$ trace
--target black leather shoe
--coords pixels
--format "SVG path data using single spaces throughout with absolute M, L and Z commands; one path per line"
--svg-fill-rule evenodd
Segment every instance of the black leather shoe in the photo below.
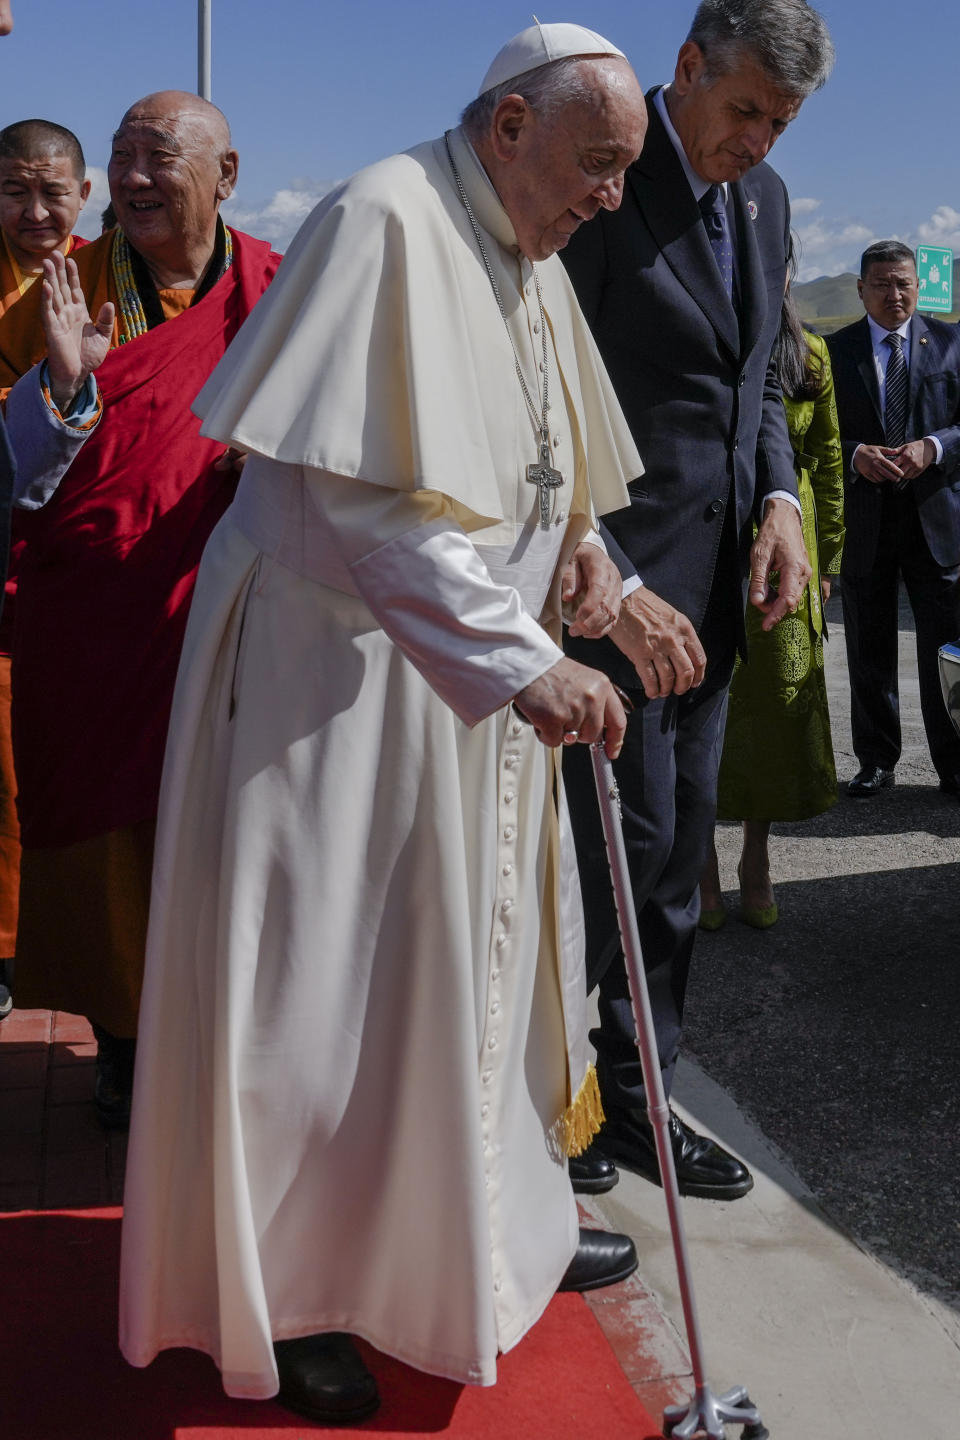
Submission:
M 369 1417 L 377 1410 L 380 1402 L 375 1380 L 365 1365 L 349 1336 L 343 1333 L 332 1332 L 274 1342 L 280 1385 L 277 1401 L 286 1409 L 322 1424 L 340 1425 L 358 1422 Z
M 671 1111 L 669 1127 L 680 1194 L 709 1199 L 728 1200 L 739 1198 L 749 1192 L 753 1185 L 753 1179 L 748 1169 L 738 1159 L 712 1140 L 697 1133 Z M 607 1106 L 607 1119 L 595 1143 L 621 1167 L 628 1169 L 659 1185 L 661 1181 L 653 1131 L 646 1112 L 641 1110 L 613 1110 Z
M 591 1145 L 578 1156 L 570 1158 L 568 1163 L 570 1182 L 575 1193 L 592 1194 L 605 1193 L 615 1187 L 619 1180 L 619 1175 L 613 1162 Z
M 583 1292 L 622 1282 L 637 1269 L 638 1259 L 634 1244 L 628 1235 L 611 1232 L 590 1230 L 580 1227 L 578 1248 L 557 1290 L 561 1292 Z
M 864 766 L 846 786 L 846 793 L 853 798 L 870 798 L 878 794 L 881 789 L 892 787 L 895 783 L 895 774 L 892 769 L 888 770 L 877 766 Z
M 95 1024 L 93 1028 L 98 1047 L 95 1064 L 94 1103 L 99 1122 L 104 1129 L 123 1130 L 129 1127 L 136 1043 L 135 1039 L 118 1037 Z

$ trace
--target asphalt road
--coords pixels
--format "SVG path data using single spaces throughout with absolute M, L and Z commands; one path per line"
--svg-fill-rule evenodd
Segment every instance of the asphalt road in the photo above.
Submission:
M 925 1292 L 960 1311 L 960 803 L 939 793 L 920 722 L 911 619 L 901 605 L 901 692 L 905 748 L 895 787 L 868 801 L 850 801 L 841 788 L 858 768 L 850 746 L 848 693 L 839 599 L 832 599 L 827 610 L 831 633 L 826 664 L 841 798 L 834 809 L 811 822 L 773 826 L 772 868 L 782 919 L 769 932 L 754 931 L 736 919 L 735 865 L 740 852 L 738 826 L 718 826 L 717 842 L 730 919 L 720 932 L 698 936 L 687 1008 L 685 1045 L 707 1072 L 782 1151 L 827 1213 L 871 1252 Z

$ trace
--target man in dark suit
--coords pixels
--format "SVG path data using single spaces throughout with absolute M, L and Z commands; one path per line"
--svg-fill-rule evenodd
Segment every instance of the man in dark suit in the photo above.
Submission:
M 904 579 L 915 621 L 921 706 L 930 753 L 943 791 L 960 798 L 960 743 L 942 702 L 938 669 L 938 646 L 956 639 L 960 629 L 960 337 L 957 326 L 915 314 L 919 292 L 914 253 L 900 242 L 886 241 L 873 244 L 863 253 L 858 290 L 867 315 L 827 339 L 834 374 L 845 469 L 846 542 L 840 576 L 850 683 L 853 744 L 861 769 L 846 788 L 853 798 L 870 798 L 892 783 L 901 748 L 898 690 L 898 581 Z
M 699 911 L 698 883 L 712 828 L 726 697 L 737 647 L 744 645 L 743 576 L 749 561 L 749 593 L 768 629 L 796 605 L 809 574 L 781 393 L 768 364 L 781 313 L 789 238 L 789 207 L 782 180 L 761 161 L 810 93 L 827 79 L 834 53 L 823 18 L 800 0 L 704 0 L 678 57 L 674 82 L 647 95 L 649 130 L 642 155 L 627 173 L 621 210 L 580 228 L 562 254 L 637 442 L 647 472 L 631 486 L 631 507 L 606 519 L 610 536 L 643 583 L 627 595 L 611 641 L 570 641 L 570 652 L 608 671 L 638 702 L 617 767 L 628 854 L 665 1085 L 668 1091 L 678 1051 L 684 993 Z M 596 1192 L 616 1184 L 615 1162 L 657 1181 L 659 1173 L 644 1097 L 625 973 L 587 757 L 570 751 L 563 763 L 577 844 L 586 917 L 588 980 L 600 986 L 600 1028 L 592 1033 L 607 1121 L 596 1142 L 570 1169 L 575 1188 Z M 671 1128 L 681 1193 L 736 1199 L 753 1181 L 740 1161 L 672 1116 Z

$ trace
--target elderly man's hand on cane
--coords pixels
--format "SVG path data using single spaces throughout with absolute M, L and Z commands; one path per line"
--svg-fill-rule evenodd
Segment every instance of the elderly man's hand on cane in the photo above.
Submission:
M 519 692 L 515 699 L 516 707 L 532 724 L 540 742 L 552 747 L 580 743 L 588 744 L 603 738 L 605 752 L 612 760 L 618 756 L 622 747 L 627 716 L 613 685 L 604 675 L 569 658 L 563 658 L 543 675 Z

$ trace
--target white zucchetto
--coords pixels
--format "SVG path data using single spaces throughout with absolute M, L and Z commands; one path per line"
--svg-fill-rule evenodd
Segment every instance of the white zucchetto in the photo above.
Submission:
M 579 25 L 567 23 L 543 24 L 537 22 L 514 37 L 498 52 L 482 81 L 479 95 L 522 74 L 557 60 L 572 57 L 601 55 L 625 58 L 623 52 L 597 33 Z

